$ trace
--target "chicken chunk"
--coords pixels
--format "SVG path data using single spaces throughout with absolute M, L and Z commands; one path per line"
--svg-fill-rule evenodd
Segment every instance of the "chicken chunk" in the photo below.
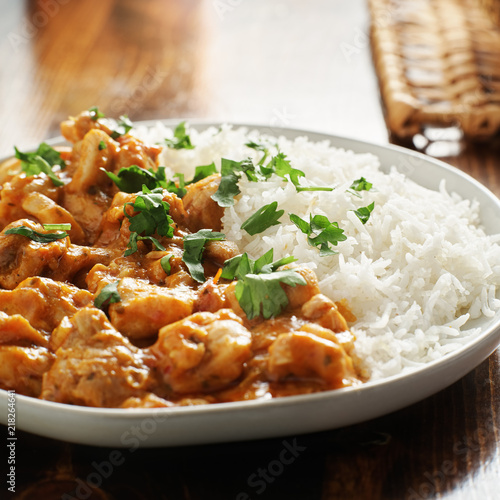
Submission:
M 42 224 L 63 224 L 67 223 L 71 224 L 71 228 L 68 233 L 72 242 L 78 244 L 83 244 L 85 241 L 85 234 L 82 228 L 76 221 L 70 212 L 42 193 L 36 192 L 31 192 L 23 200 L 21 205 L 23 210 L 28 214 L 35 218 Z
M 19 314 L 26 319 L 32 327 L 46 333 L 50 333 L 60 322 L 66 316 L 71 316 L 84 307 L 91 303 L 93 298 L 91 293 L 69 284 L 54 281 L 48 278 L 34 277 L 23 281 L 13 290 L 0 290 L 0 311 L 12 317 Z M 44 344 L 36 342 L 40 345 Z
M 113 254 L 109 250 L 89 247 L 81 247 L 70 244 L 69 237 L 45 243 L 35 241 L 26 236 L 17 234 L 4 234 L 9 229 L 24 226 L 31 230 L 47 234 L 41 225 L 26 219 L 22 219 L 7 226 L 0 234 L 0 287 L 7 289 L 13 289 L 25 279 L 35 276 L 49 277 L 61 281 L 69 281 L 75 278 L 79 273 L 90 270 L 96 263 L 103 263 L 107 264 L 111 261 Z
M 186 287 L 180 287 L 173 289 L 149 284 L 144 281 L 131 278 L 125 278 L 119 281 L 117 288 L 122 301 L 109 305 L 109 314 L 111 322 L 116 329 L 131 339 L 141 339 L 155 336 L 161 327 L 168 325 L 188 316 L 193 312 L 193 305 L 195 296 L 193 290 Z
M 186 195 L 182 198 L 187 214 L 187 226 L 191 231 L 195 232 L 201 229 L 206 228 L 216 231 L 220 231 L 222 226 L 221 220 L 224 213 L 224 208 L 219 206 L 211 197 L 218 189 L 220 182 L 220 174 L 214 174 L 188 186 Z
M 204 312 L 196 313 L 178 322 L 161 328 L 157 342 L 148 350 L 156 357 L 156 364 L 166 384 L 176 393 L 181 394 L 210 392 L 227 387 L 241 376 L 244 370 L 246 361 L 251 357 L 251 333 L 243 325 L 241 319 L 230 310 L 224 309 L 216 313 Z
M 333 332 L 316 324 L 310 323 L 301 327 L 298 331 L 280 334 L 269 348 L 269 355 L 267 373 L 270 380 L 275 381 L 280 381 L 292 378 L 304 380 L 320 380 L 330 389 L 336 389 L 356 382 L 356 376 L 351 358 L 341 346 Z
M 142 351 L 134 346 L 113 328 L 102 311 L 92 307 L 88 307 L 78 312 L 71 318 L 65 317 L 53 334 L 54 342 L 58 347 L 55 354 L 56 358 L 50 370 L 44 374 L 43 379 L 41 398 L 50 401 L 96 407 L 118 407 L 126 400 L 133 397 L 141 398 L 147 393 L 151 392 L 156 383 L 146 363 L 146 358 Z
M 48 347 L 48 340 L 46 336 L 31 326 L 28 320 L 19 314 L 15 314 L 11 316 L 0 310 L 0 345 L 6 345 L 29 346 L 36 345 L 44 347 Z
M 23 347 L 15 345 L 0 345 L 0 388 L 13 390 L 17 393 L 33 397 L 39 397 L 41 392 L 42 380 L 43 374 L 48 371 L 54 360 L 54 355 L 43 347 Z
M 26 278 L 34 276 L 45 276 L 59 267 L 59 261 L 66 251 L 69 245 L 68 238 L 61 239 L 46 243 L 37 242 L 25 236 L 16 234 L 5 234 L 6 230 L 23 226 L 35 231 L 46 233 L 41 225 L 26 219 L 21 219 L 7 226 L 0 234 L 0 287 L 8 289 L 13 289 Z
M 44 174 L 28 177 L 23 173 L 14 177 L 3 185 L 0 194 L 0 229 L 13 222 L 19 219 L 26 218 L 30 215 L 23 207 L 23 203 L 26 197 L 33 193 L 39 193 L 56 203 L 58 203 L 62 191 L 60 187 L 55 187 L 49 177 Z
M 71 181 L 64 189 L 69 193 L 81 193 L 86 192 L 91 188 L 112 186 L 112 182 L 103 170 L 112 170 L 114 159 L 118 146 L 119 145 L 104 132 L 96 129 L 92 129 L 84 136 L 80 149 L 80 155 L 78 161 L 78 165 Z

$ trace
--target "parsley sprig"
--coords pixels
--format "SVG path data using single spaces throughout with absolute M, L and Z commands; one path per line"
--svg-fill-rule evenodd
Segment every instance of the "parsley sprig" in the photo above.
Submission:
M 44 244 L 53 242 L 60 239 L 66 238 L 68 235 L 65 231 L 61 232 L 53 233 L 42 233 L 23 225 L 12 228 L 5 231 L 4 234 L 14 234 L 23 236 L 28 238 L 36 242 Z M 49 230 L 54 229 L 48 225 L 44 225 L 44 229 Z
M 184 251 L 182 260 L 186 265 L 191 275 L 197 282 L 202 283 L 206 280 L 202 263 L 203 253 L 206 243 L 210 241 L 219 241 L 225 239 L 225 234 L 220 232 L 216 232 L 209 229 L 203 229 L 195 233 L 184 236 Z
M 221 181 L 218 190 L 212 195 L 212 199 L 218 203 L 220 207 L 228 207 L 234 205 L 234 197 L 238 195 L 240 191 L 238 184 L 242 174 L 245 174 L 248 180 L 252 182 L 267 181 L 273 174 L 280 177 L 286 181 L 290 180 L 298 192 L 305 191 L 332 191 L 334 187 L 318 186 L 301 186 L 300 179 L 305 177 L 305 173 L 302 171 L 293 167 L 284 153 L 281 152 L 271 158 L 269 162 L 265 165 L 260 161 L 256 166 L 252 162 L 250 158 L 239 162 L 223 158 L 221 161 Z M 255 150 L 260 145 L 253 143 L 247 143 L 255 146 Z
M 277 210 L 278 203 L 275 201 L 260 208 L 241 225 L 241 229 L 242 229 L 252 236 L 262 232 L 272 226 L 280 224 L 279 220 L 284 213 L 284 209 Z
M 365 207 L 361 207 L 358 209 L 353 211 L 362 223 L 362 224 L 366 224 L 367 220 L 368 221 L 373 210 L 376 202 L 372 202 L 371 204 Z
M 59 187 L 65 184 L 59 179 L 53 170 L 53 167 L 59 166 L 61 170 L 65 168 L 66 165 L 59 152 L 43 141 L 38 147 L 37 151 L 25 153 L 20 151 L 15 146 L 15 157 L 21 160 L 21 167 L 28 177 L 42 173 L 47 175 L 51 180 L 55 187 Z
M 167 181 L 166 174 L 166 167 L 160 165 L 157 170 L 150 169 L 146 170 L 136 165 L 121 168 L 117 174 L 102 169 L 121 191 L 128 193 L 135 193 L 141 191 L 143 185 L 152 190 L 159 188 L 163 188 L 174 193 L 181 198 L 187 193 L 186 186 L 202 179 L 217 172 L 214 162 L 213 164 L 196 167 L 194 176 L 191 181 L 186 182 L 183 174 L 175 174 L 174 178 L 178 178 L 177 182 L 172 179 Z
M 118 291 L 117 287 L 120 281 L 116 281 L 106 285 L 97 296 L 94 301 L 94 306 L 100 309 L 104 308 L 108 305 L 119 302 L 121 301 L 121 297 Z
M 315 215 L 310 214 L 310 218 L 309 222 L 294 214 L 289 214 L 290 219 L 303 233 L 307 235 L 307 241 L 309 245 L 319 248 L 320 252 L 320 256 L 324 256 L 333 255 L 339 253 L 332 249 L 330 245 L 337 246 L 338 242 L 345 241 L 347 238 L 344 233 L 343 229 L 339 228 L 338 223 L 329 221 L 327 217 L 319 214 Z
M 279 267 L 298 260 L 291 256 L 273 262 L 273 249 L 271 249 L 257 260 L 250 259 L 247 253 L 237 256 L 225 262 L 221 278 L 232 280 L 236 278 L 235 295 L 239 303 L 249 320 L 261 316 L 266 319 L 279 315 L 289 302 L 288 298 L 281 284 L 285 284 L 294 287 L 298 285 L 306 285 L 306 281 L 303 276 L 294 269 L 278 270 Z
M 137 242 L 141 240 L 150 240 L 156 248 L 160 250 L 166 250 L 159 241 L 151 235 L 156 233 L 160 236 L 171 238 L 174 232 L 173 220 L 168 214 L 170 206 L 167 202 L 163 201 L 163 190 L 160 188 L 152 190 L 148 189 L 147 186 L 143 186 L 142 193 L 138 195 L 133 203 L 126 203 L 124 206 L 124 212 L 130 223 L 129 229 L 131 233 L 128 246 L 124 256 L 131 255 L 137 251 Z M 136 214 L 130 215 L 126 211 L 127 206 L 131 206 Z
M 106 119 L 106 123 L 111 131 L 110 136 L 112 139 L 116 139 L 122 136 L 127 134 L 133 128 L 133 124 L 127 115 L 121 115 L 118 120 L 106 118 L 105 114 L 99 110 L 97 106 L 93 106 L 88 110 L 92 121 L 97 121 L 104 118 Z M 99 144 L 99 150 L 105 149 L 106 145 L 104 145 L 102 140 Z
M 180 149 L 194 149 L 194 145 L 191 143 L 191 139 L 189 135 L 186 131 L 186 122 L 184 121 L 177 125 L 174 131 L 174 138 L 170 139 L 166 138 L 164 143 L 170 148 L 179 150 Z
M 355 180 L 347 190 L 347 192 L 348 192 L 360 198 L 361 198 L 361 196 L 358 192 L 365 191 L 369 191 L 373 188 L 373 184 L 367 181 L 364 177 L 360 177 L 359 179 Z

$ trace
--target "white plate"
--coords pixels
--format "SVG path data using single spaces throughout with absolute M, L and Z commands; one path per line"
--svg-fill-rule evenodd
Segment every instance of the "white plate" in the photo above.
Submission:
M 500 311 L 493 318 L 477 320 L 470 325 L 481 327 L 483 333 L 464 347 L 409 374 L 399 375 L 357 387 L 263 401 L 251 401 L 166 409 L 99 409 L 66 405 L 20 396 L 16 396 L 16 428 L 40 435 L 83 444 L 134 449 L 138 446 L 151 447 L 212 443 L 291 435 L 326 430 L 357 423 L 389 413 L 428 397 L 455 382 L 477 366 L 493 352 L 500 342 Z M 447 190 L 456 192 L 464 198 L 479 200 L 481 208 L 481 221 L 489 234 L 500 232 L 500 201 L 487 189 L 471 177 L 444 163 L 418 153 L 395 146 L 382 146 L 344 138 L 300 130 L 269 128 L 256 125 L 242 125 L 273 135 L 283 135 L 289 138 L 306 135 L 313 141 L 330 140 L 332 145 L 359 153 L 370 152 L 379 157 L 382 167 L 386 170 L 394 164 L 418 184 L 437 190 L 441 179 L 446 179 Z M 6 391 L 0 391 L 0 421 L 6 425 L 8 400 Z M 200 130 L 221 124 L 190 122 L 191 126 Z M 179 122 L 168 120 L 165 125 L 174 126 Z

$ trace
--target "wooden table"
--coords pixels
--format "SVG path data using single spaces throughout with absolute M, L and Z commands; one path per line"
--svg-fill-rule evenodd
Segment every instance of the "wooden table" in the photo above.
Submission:
M 57 134 L 59 121 L 95 104 L 111 116 L 126 113 L 134 120 L 176 117 L 195 117 L 312 129 L 381 143 L 388 142 L 367 36 L 369 20 L 363 0 L 268 1 L 264 0 L 147 0 L 56 0 L 22 1 L 0 0 L 0 155 L 10 155 L 14 144 L 23 149 Z M 278 476 L 262 476 L 258 486 L 248 480 L 279 457 L 284 439 L 168 449 L 141 449 L 133 453 L 124 451 L 124 462 L 92 492 L 82 483 L 113 450 L 74 445 L 18 432 L 17 498 L 55 499 L 79 489 L 80 498 L 135 499 L 241 499 L 245 498 L 328 499 L 352 499 L 497 498 L 500 484 L 500 351 L 449 388 L 417 404 L 369 422 L 327 432 L 285 438 L 301 452 Z M 442 159 L 469 173 L 500 195 L 500 143 L 473 145 L 438 140 L 429 151 L 442 155 L 455 148 L 454 155 Z M 0 498 L 4 498 L 6 486 L 2 479 Z M 4 475 L 6 459 L 0 459 L 0 469 Z

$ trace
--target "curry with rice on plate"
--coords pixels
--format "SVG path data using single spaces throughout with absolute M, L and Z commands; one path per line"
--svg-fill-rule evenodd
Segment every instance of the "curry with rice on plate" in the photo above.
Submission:
M 322 293 L 315 272 L 291 256 L 275 258 L 272 249 L 257 256 L 244 252 L 222 232 L 224 212 L 234 204 L 240 178 L 275 176 L 283 182 L 299 185 L 299 175 L 281 153 L 258 162 L 222 160 L 220 174 L 214 163 L 197 167 L 191 181 L 159 164 L 162 150 L 193 149 L 183 123 L 163 145 L 148 145 L 131 132 L 132 125 L 125 116 L 116 121 L 108 119 L 95 107 L 61 124 L 62 134 L 73 146 L 55 149 L 43 142 L 35 152 L 16 151 L 16 157 L 3 162 L 0 169 L 0 387 L 33 397 L 74 405 L 127 408 L 201 404 L 277 397 L 334 389 L 358 384 L 366 378 L 354 352 L 354 337 L 346 323 L 356 320 L 345 301 L 335 301 Z M 322 216 L 308 221 L 297 216 L 295 224 L 309 239 L 314 251 L 333 256 L 333 247 L 346 238 L 337 224 Z M 271 202 L 248 218 L 246 226 L 249 235 L 273 230 L 281 213 Z M 268 155 L 255 145 L 253 151 Z

